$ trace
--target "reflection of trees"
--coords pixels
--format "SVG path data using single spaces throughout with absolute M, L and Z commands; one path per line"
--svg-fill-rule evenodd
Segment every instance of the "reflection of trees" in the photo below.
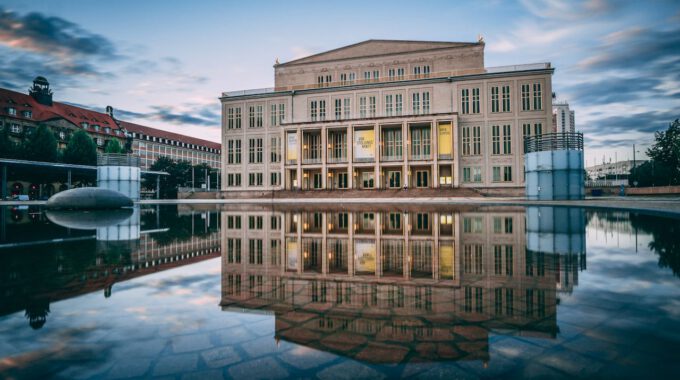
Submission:
M 37 299 L 29 301 L 26 307 L 25 313 L 25 317 L 29 320 L 29 325 L 34 329 L 39 329 L 43 327 L 47 320 L 47 316 L 50 312 L 49 300 L 45 299 Z
M 659 256 L 659 267 L 669 267 L 675 275 L 680 277 L 680 221 L 676 219 L 635 213 L 630 213 L 630 220 L 633 228 L 643 231 L 652 235 L 653 241 L 649 243 L 649 248 Z
M 153 238 L 156 243 L 162 246 L 178 242 L 188 241 L 192 236 L 201 237 L 209 235 L 211 233 L 218 231 L 219 213 L 214 212 L 208 214 L 208 218 L 204 219 L 200 213 L 180 215 L 178 211 L 177 205 L 166 206 L 160 207 L 151 212 L 143 212 L 141 218 L 141 225 L 146 229 L 169 229 L 165 232 L 154 233 Z M 209 218 L 209 226 L 206 226 Z

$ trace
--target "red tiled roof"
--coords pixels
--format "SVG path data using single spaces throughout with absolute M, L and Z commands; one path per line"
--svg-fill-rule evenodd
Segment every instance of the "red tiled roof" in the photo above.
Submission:
M 119 121 L 122 127 L 126 129 L 129 132 L 140 133 L 146 135 L 158 137 L 198 145 L 204 146 L 215 149 L 221 149 L 221 144 L 219 143 L 192 137 L 180 134 L 162 130 L 140 125 L 124 121 Z
M 76 127 L 81 128 L 81 123 L 86 122 L 90 125 L 98 125 L 102 128 L 98 132 L 91 130 L 87 131 L 106 135 L 103 129 L 105 127 L 110 127 L 112 131 L 108 135 L 113 135 L 119 128 L 115 121 L 107 114 L 53 101 L 53 106 L 48 106 L 38 103 L 34 98 L 29 95 L 5 89 L 0 88 L 0 115 L 15 118 L 21 120 L 39 121 L 37 122 L 59 119 L 64 119 L 71 123 Z M 29 118 L 23 118 L 22 111 L 31 111 L 33 117 Z M 7 108 L 12 107 L 16 109 L 16 116 L 9 115 Z

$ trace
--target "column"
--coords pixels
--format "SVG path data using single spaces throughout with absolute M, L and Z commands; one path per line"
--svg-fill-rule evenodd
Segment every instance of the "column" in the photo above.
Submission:
M 156 199 L 159 199 L 160 197 L 160 174 L 157 174 L 156 183 Z
M 408 173 L 409 168 L 408 163 L 409 151 L 410 145 L 408 141 L 408 124 L 404 122 L 402 125 L 402 148 L 403 166 L 402 168 L 403 172 L 402 176 L 403 176 L 403 187 L 411 187 L 410 181 L 410 177 Z
M 70 169 L 67 172 L 67 189 L 71 189 L 72 183 L 72 173 Z
M 409 238 L 410 230 L 410 213 L 404 213 L 404 226 L 403 230 L 404 244 L 404 251 L 402 252 L 403 258 L 403 277 L 406 281 L 410 279 L 410 260 L 409 262 L 410 254 Z
M 347 156 L 348 162 L 348 188 L 353 190 L 355 182 L 353 164 L 353 130 L 352 126 L 347 126 L 347 141 L 348 147 L 347 145 L 348 158 Z
M 354 213 L 350 212 L 348 216 L 349 222 L 348 230 L 349 230 L 348 244 L 347 249 L 348 247 L 348 275 L 354 277 L 354 222 L 355 224 L 354 217 Z
M 296 177 L 298 189 L 302 189 L 302 162 L 303 156 L 302 157 L 303 148 L 302 150 L 303 145 L 302 134 L 301 130 L 298 128 L 296 132 L 297 136 L 298 144 L 297 164 Z
M 374 170 L 375 182 L 375 188 L 378 189 L 382 188 L 382 180 L 380 168 L 380 150 L 381 152 L 380 146 L 379 129 L 378 124 L 375 124 L 374 127 L 375 152 Z
M 433 127 L 431 129 L 431 137 L 432 145 L 431 150 L 433 163 L 431 172 L 432 174 L 432 188 L 439 188 L 439 176 L 438 153 L 438 148 L 439 128 L 438 121 L 434 119 L 433 123 Z
M 322 274 L 325 276 L 328 272 L 328 260 L 327 237 L 327 227 L 328 229 L 327 220 L 327 213 L 323 211 L 322 217 L 322 221 L 323 225 L 322 230 L 322 246 L 321 250 L 322 258 Z
M 382 277 L 382 260 L 381 243 L 382 221 L 382 212 L 376 212 L 376 233 L 375 231 L 376 239 L 376 264 L 375 273 L 376 277 Z
M 458 123 L 457 116 L 454 115 L 452 122 L 453 145 L 452 146 L 452 157 L 454 161 L 453 165 L 452 174 L 452 181 L 453 187 L 459 187 L 459 169 L 460 155 L 458 154 L 459 150 L 458 137 L 459 136 L 458 129 Z
M 440 276 L 439 269 L 439 248 L 440 226 L 440 213 L 433 213 L 433 224 L 432 222 L 433 228 L 434 242 L 433 249 L 432 266 L 433 279 L 439 280 Z
M 321 159 L 322 167 L 321 173 L 322 175 L 322 189 L 327 189 L 327 171 L 328 173 L 327 164 L 327 157 L 328 153 L 327 140 L 327 132 L 326 128 L 322 127 L 321 130 L 321 145 L 322 161 Z

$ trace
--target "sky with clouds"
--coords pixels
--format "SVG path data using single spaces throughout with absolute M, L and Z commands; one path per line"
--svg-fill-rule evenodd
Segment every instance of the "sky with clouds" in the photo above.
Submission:
M 669 122 L 680 117 L 680 3 L 674 0 L 627 1 L 619 0 L 596 0 L 574 1 L 549 0 L 452 2 L 448 1 L 348 1 L 329 3 L 302 1 L 129 1 L 94 2 L 85 0 L 0 0 L 0 87 L 26 92 L 36 74 L 47 77 L 55 93 L 55 99 L 102 110 L 110 104 L 121 119 L 219 142 L 220 110 L 218 96 L 224 91 L 273 86 L 273 64 L 277 58 L 282 62 L 372 38 L 459 41 L 476 41 L 479 34 L 486 40 L 486 66 L 539 62 L 551 62 L 556 69 L 552 83 L 558 99 L 568 101 L 576 112 L 577 128 L 586 134 L 586 165 L 612 158 L 632 158 L 632 143 L 646 147 L 653 139 L 653 131 L 666 128 Z

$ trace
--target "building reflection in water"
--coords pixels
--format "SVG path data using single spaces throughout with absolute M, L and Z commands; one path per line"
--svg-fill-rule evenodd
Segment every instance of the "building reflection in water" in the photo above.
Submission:
M 353 209 L 346 211 L 226 211 L 222 213 L 222 307 L 226 310 L 247 308 L 275 313 L 276 338 L 370 362 L 398 362 L 414 360 L 489 360 L 489 333 L 551 338 L 557 335 L 556 308 L 560 292 L 570 292 L 578 282 L 578 271 L 585 269 L 585 217 L 582 209 L 539 207 L 527 208 L 420 209 Z
M 128 210 L 82 213 L 32 210 L 25 215 L 13 216 L 12 221 L 3 219 L 3 230 L 7 229 L 20 235 L 28 235 L 33 231 L 33 241 L 12 242 L 0 241 L 0 317 L 23 309 L 32 329 L 38 329 L 44 325 L 50 312 L 50 303 L 101 290 L 107 298 L 112 295 L 114 283 L 220 256 L 219 213 L 186 209 L 178 211 L 176 207 L 154 207 Z M 55 233 L 55 227 L 63 228 Z

